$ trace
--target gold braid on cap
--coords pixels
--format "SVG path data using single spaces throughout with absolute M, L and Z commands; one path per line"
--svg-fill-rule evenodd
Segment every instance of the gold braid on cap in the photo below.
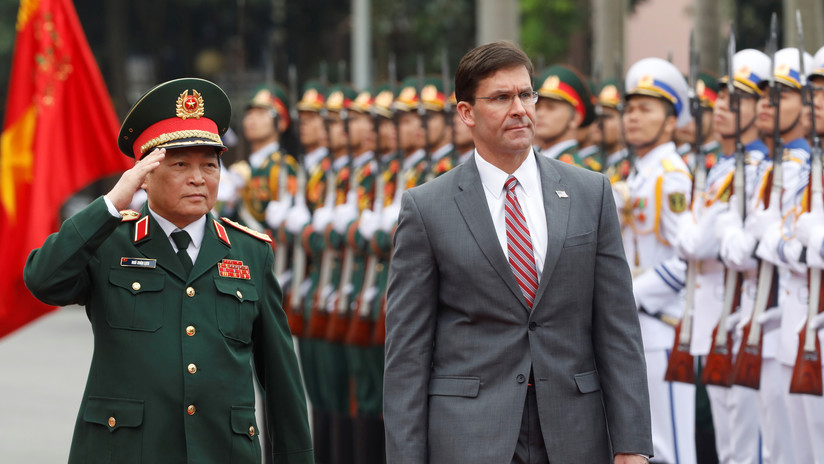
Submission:
M 149 150 L 161 145 L 178 140 L 192 138 L 197 138 L 210 140 L 210 141 L 222 144 L 220 137 L 216 134 L 208 131 L 200 130 L 184 130 L 161 134 L 162 135 L 148 141 L 140 147 L 141 154 L 145 154 Z

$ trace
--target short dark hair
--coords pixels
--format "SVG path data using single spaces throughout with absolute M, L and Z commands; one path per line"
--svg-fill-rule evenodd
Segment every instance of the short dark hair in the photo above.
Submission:
M 514 43 L 507 41 L 498 41 L 476 47 L 464 55 L 457 68 L 455 76 L 455 93 L 457 101 L 465 101 L 473 103 L 475 98 L 474 94 L 478 87 L 480 81 L 500 70 L 524 66 L 531 78 L 533 71 L 533 65 L 528 56 Z

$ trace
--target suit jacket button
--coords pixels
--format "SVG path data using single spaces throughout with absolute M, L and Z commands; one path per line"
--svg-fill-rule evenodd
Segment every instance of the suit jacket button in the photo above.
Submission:
M 516 378 L 517 382 L 522 384 L 523 383 L 525 382 L 526 378 L 523 374 L 518 374 Z
M 529 323 L 529 330 L 533 331 L 536 330 L 537 326 L 538 326 L 536 322 L 535 323 L 534 321 Z
M 187 296 L 192 297 L 195 295 L 195 291 L 192 287 L 188 287 L 186 290 L 186 292 Z

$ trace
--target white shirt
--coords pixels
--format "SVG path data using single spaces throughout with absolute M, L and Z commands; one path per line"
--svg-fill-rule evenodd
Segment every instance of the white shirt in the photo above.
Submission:
M 515 188 L 515 193 L 524 213 L 532 242 L 534 257 L 539 280 L 541 276 L 547 250 L 547 219 L 545 211 L 540 175 L 533 150 L 530 148 L 530 153 L 524 161 L 512 175 L 519 181 Z M 509 175 L 485 160 L 476 151 L 474 155 L 489 209 L 498 239 L 504 253 L 508 257 L 504 206 L 506 198 L 504 184 Z
M 205 233 L 206 214 L 199 219 L 191 223 L 182 229 L 186 231 L 192 239 L 186 251 L 195 264 Z M 171 233 L 181 230 L 169 221 L 156 213 L 149 208 L 152 217 L 156 220 L 164 232 L 170 242 L 175 253 L 179 251 L 174 241 L 171 237 Z M 104 195 L 104 200 L 110 213 L 115 217 L 121 217 L 120 213 L 114 206 L 108 197 Z

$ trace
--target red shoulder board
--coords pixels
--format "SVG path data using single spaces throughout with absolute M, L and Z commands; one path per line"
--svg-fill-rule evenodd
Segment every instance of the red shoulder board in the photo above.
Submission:
M 135 225 L 135 231 L 134 242 L 138 242 L 148 236 L 149 228 L 149 214 L 142 219 L 138 221 Z
M 272 239 L 266 234 L 258 232 L 240 224 L 229 219 L 225 217 L 221 217 L 221 220 L 231 226 L 248 234 L 252 236 L 268 243 L 272 243 Z
M 140 216 L 139 212 L 130 209 L 119 211 L 121 218 L 121 222 L 129 222 L 137 220 Z
M 231 246 L 231 244 L 227 233 L 225 229 L 217 220 L 213 219 L 213 222 L 218 238 L 228 246 Z

